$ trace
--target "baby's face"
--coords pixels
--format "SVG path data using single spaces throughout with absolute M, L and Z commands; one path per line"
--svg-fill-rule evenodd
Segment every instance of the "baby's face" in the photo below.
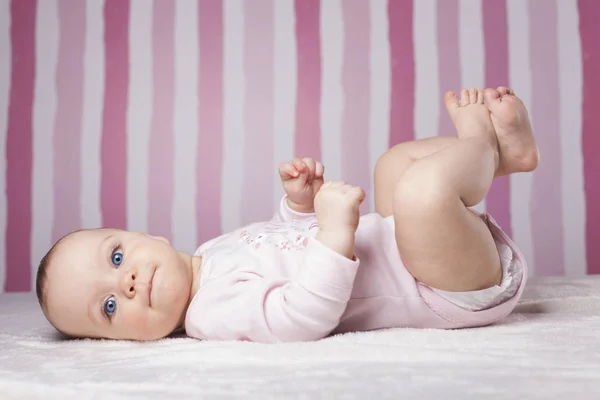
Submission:
M 46 285 L 48 317 L 59 330 L 74 336 L 117 339 L 152 340 L 167 336 L 182 324 L 190 298 L 193 276 L 190 255 L 176 251 L 165 239 L 143 234 L 117 230 L 100 229 L 76 232 L 59 244 L 48 268 Z

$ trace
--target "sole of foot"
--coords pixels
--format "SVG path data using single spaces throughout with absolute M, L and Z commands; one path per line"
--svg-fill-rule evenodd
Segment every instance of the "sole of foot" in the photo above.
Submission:
M 515 94 L 513 90 L 505 87 L 499 87 L 495 89 L 488 88 L 484 92 L 484 102 L 490 113 L 490 119 L 498 139 L 500 158 L 499 175 L 505 175 L 521 172 L 530 172 L 536 169 L 539 163 L 539 151 L 525 105 Z

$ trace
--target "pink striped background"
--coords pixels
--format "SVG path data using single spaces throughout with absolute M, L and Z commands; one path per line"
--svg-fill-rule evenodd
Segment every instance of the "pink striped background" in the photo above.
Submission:
M 497 180 L 481 209 L 489 211 L 522 246 L 536 276 L 600 274 L 600 162 L 596 154 L 600 146 L 598 118 L 600 81 L 600 3 L 593 0 L 472 0 L 344 0 L 180 0 L 176 2 L 135 0 L 0 0 L 0 291 L 31 291 L 38 261 L 57 238 L 76 228 L 107 226 L 145 231 L 169 237 L 176 247 L 192 252 L 204 241 L 244 224 L 270 217 L 281 190 L 276 172 L 279 162 L 299 155 L 323 159 L 328 179 L 345 179 L 365 188 L 372 198 L 372 170 L 379 154 L 398 142 L 454 132 L 440 100 L 443 92 L 467 86 L 511 85 L 528 105 L 542 152 L 542 164 L 537 172 Z M 361 211 L 373 211 L 371 198 Z

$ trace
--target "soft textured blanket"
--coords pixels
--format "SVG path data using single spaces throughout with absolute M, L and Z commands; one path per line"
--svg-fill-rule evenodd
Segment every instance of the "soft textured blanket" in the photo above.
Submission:
M 0 295 L 0 399 L 95 398 L 125 399 L 142 398 L 234 398 L 429 399 L 600 399 L 600 276 L 570 280 L 559 279 L 531 280 L 523 298 L 515 313 L 500 323 L 486 328 L 450 331 L 401 329 L 340 335 L 316 342 L 275 345 L 235 342 L 202 342 L 187 338 L 170 338 L 150 343 L 139 343 L 91 340 L 60 341 L 45 321 L 32 295 Z

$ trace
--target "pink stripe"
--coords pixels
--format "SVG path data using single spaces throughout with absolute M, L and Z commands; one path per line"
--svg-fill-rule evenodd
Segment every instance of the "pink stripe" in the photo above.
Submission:
M 597 113 L 600 109 L 600 77 L 599 73 L 600 69 L 600 6 L 596 0 L 579 0 L 580 30 L 583 59 L 583 124 L 582 128 L 583 132 L 582 140 L 586 212 L 586 241 L 587 273 L 592 274 L 600 274 L 600 157 L 598 157 L 598 149 L 600 149 L 600 120 Z
M 31 220 L 32 145 L 32 116 L 34 93 L 35 65 L 35 26 L 37 2 L 33 0 L 13 0 L 10 5 L 11 19 L 10 31 L 11 39 L 11 82 L 8 115 L 6 147 L 6 169 L 7 222 L 6 233 L 6 269 L 5 292 L 27 291 L 31 290 L 31 261 L 30 257 L 31 237 Z
M 274 98 L 274 0 L 254 0 L 251 6 L 247 6 L 245 10 L 244 61 L 246 83 L 245 100 L 245 125 L 246 129 L 243 168 L 244 180 L 242 192 L 244 197 L 242 204 L 242 223 L 246 224 L 270 218 L 274 209 L 272 202 L 273 196 L 274 136 L 273 124 Z
M 295 0 L 296 31 L 297 49 L 297 72 L 298 76 L 297 85 L 297 94 L 294 151 L 295 157 L 303 157 L 307 156 L 321 160 L 320 127 L 321 77 L 320 17 L 320 0 Z
M 557 19 L 556 3 L 542 0 L 529 0 L 530 38 L 532 82 L 532 104 L 531 113 L 533 118 L 535 131 L 540 135 L 539 148 L 544 160 L 552 160 L 544 163 L 533 175 L 531 212 L 533 248 L 537 268 L 536 275 L 564 275 L 562 212 L 561 160 L 559 90 Z
M 130 4 L 129 0 L 106 0 L 104 7 L 105 76 L 104 101 L 101 149 L 101 208 L 104 227 L 125 229 L 127 225 L 126 210 L 126 188 L 127 182 L 126 175 L 127 159 L 126 155 L 127 115 L 129 72 L 129 62 L 128 39 Z
M 58 0 L 58 13 L 60 24 L 60 37 L 56 77 L 57 97 L 57 106 L 53 136 L 54 212 L 52 235 L 54 241 L 72 231 L 80 228 L 81 224 L 80 200 L 81 182 L 80 159 L 81 155 L 80 142 L 83 102 L 83 88 L 84 70 L 83 63 L 85 40 L 86 3 L 79 0 Z
M 173 131 L 174 97 L 174 79 L 175 75 L 174 54 L 175 2 L 155 0 L 153 7 L 153 29 L 152 33 L 153 61 L 153 109 L 151 130 L 149 146 L 149 171 L 148 200 L 149 204 L 148 225 L 149 232 L 172 238 L 171 220 L 172 220 L 174 154 Z
M 445 92 L 451 90 L 457 91 L 461 89 L 461 74 L 459 44 L 459 7 L 458 0 L 445 0 L 437 2 L 437 29 L 438 51 L 438 68 L 440 87 L 440 93 L 439 98 L 435 100 L 441 109 L 439 120 L 439 136 L 455 136 L 456 131 L 443 102 Z
M 495 1 L 482 1 L 484 35 L 485 61 L 485 85 L 488 87 L 507 86 L 509 82 L 508 71 L 508 34 L 506 0 L 499 0 Z M 495 180 L 486 199 L 486 211 L 494 216 L 509 237 L 512 233 L 510 214 L 510 184 L 509 177 L 502 177 Z
M 401 142 L 414 140 L 414 114 L 415 92 L 415 72 L 413 30 L 413 0 L 396 0 L 388 2 L 389 33 L 391 65 L 391 88 L 390 133 L 389 143 L 390 147 Z
M 369 3 L 362 0 L 347 0 L 342 3 L 344 24 L 344 51 L 343 68 L 344 106 L 341 149 L 342 159 L 342 175 L 345 180 L 366 189 L 370 187 L 371 176 L 369 154 L 370 110 L 370 12 Z M 367 212 L 367 201 L 361 207 L 361 212 Z
M 199 126 L 196 171 L 196 197 L 197 232 L 199 243 L 206 241 L 219 235 L 221 230 L 221 188 L 223 153 L 223 1 L 216 0 L 198 0 L 199 60 L 198 94 L 199 98 L 198 121 Z

